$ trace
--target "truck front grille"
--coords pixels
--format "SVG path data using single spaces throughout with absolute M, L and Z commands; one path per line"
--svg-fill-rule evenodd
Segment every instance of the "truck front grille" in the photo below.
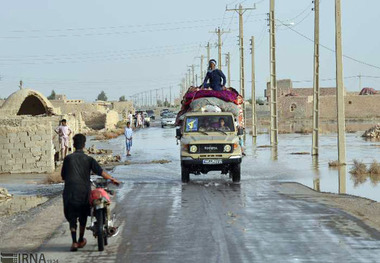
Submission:
M 199 145 L 199 152 L 202 153 L 223 153 L 224 148 L 225 144 L 206 144 L 204 145 Z

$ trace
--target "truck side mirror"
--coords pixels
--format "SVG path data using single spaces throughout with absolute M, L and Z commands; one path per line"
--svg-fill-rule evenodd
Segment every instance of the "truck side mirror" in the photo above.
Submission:
M 176 138 L 179 139 L 182 137 L 181 129 L 182 128 L 178 127 L 176 129 Z
M 240 127 L 238 127 L 237 130 L 237 135 L 240 136 L 244 135 L 244 128 Z

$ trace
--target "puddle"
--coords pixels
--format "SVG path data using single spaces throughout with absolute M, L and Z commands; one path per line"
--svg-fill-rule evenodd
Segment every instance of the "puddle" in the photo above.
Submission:
M 291 154 L 294 153 L 306 153 L 311 151 L 312 139 L 312 135 L 288 134 L 279 134 L 279 147 L 271 148 L 263 148 L 258 145 L 267 145 L 270 139 L 267 134 L 259 135 L 256 139 L 256 147 L 251 136 L 246 136 L 247 156 L 244 160 L 245 170 L 251 169 L 251 175 L 254 176 L 254 172 L 259 167 L 266 165 L 270 165 L 273 179 L 290 182 L 298 182 L 318 191 L 326 192 L 347 194 L 359 196 L 371 199 L 376 201 L 380 201 L 379 183 L 379 177 L 372 176 L 353 176 L 348 172 L 352 168 L 354 159 L 364 162 L 367 166 L 380 156 L 380 141 L 366 140 L 361 137 L 362 132 L 352 134 L 346 134 L 346 158 L 349 165 L 341 167 L 329 167 L 329 162 L 337 159 L 337 139 L 336 134 L 328 134 L 320 136 L 320 153 L 318 157 L 313 157 L 309 154 Z

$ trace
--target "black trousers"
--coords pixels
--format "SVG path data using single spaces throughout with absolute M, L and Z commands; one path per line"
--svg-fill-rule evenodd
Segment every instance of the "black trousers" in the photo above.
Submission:
M 80 226 L 85 227 L 87 222 L 87 219 L 90 214 L 90 205 L 88 204 L 83 205 L 77 204 L 73 204 L 68 202 L 64 203 L 64 213 L 65 217 L 69 223 L 70 227 L 70 229 L 77 229 L 77 223 L 79 219 L 79 222 Z

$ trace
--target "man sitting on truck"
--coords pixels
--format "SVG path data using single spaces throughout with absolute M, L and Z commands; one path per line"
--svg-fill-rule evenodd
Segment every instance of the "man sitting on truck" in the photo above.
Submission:
M 212 59 L 209 62 L 209 68 L 203 83 L 201 87 L 206 88 L 211 88 L 212 90 L 219 91 L 225 90 L 226 78 L 224 74 L 221 70 L 216 68 L 216 60 Z M 209 83 L 206 82 L 210 81 L 209 82 Z

